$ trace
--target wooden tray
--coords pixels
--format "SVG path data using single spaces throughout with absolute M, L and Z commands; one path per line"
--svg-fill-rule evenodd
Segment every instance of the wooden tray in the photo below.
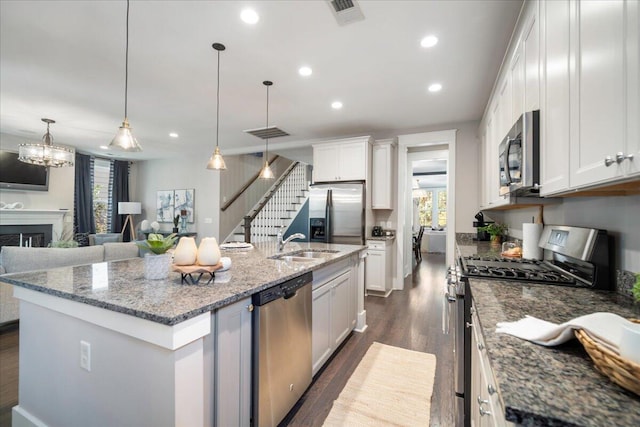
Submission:
M 194 284 L 198 284 L 203 275 L 208 275 L 208 281 L 205 283 L 208 284 L 215 280 L 215 272 L 223 267 L 223 263 L 219 263 L 213 266 L 189 265 L 184 266 L 172 264 L 172 271 L 179 272 L 181 275 L 181 283 Z

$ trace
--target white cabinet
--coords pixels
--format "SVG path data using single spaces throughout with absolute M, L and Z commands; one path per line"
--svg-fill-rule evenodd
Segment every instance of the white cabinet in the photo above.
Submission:
M 479 323 L 474 313 L 476 308 L 472 307 L 471 324 L 472 324 L 471 343 L 471 384 L 470 419 L 472 427 L 482 427 L 486 426 L 497 427 L 503 427 L 514 426 L 514 424 L 505 420 L 505 416 L 506 412 L 500 399 L 497 385 L 490 364 Z
M 313 145 L 313 166 L 314 182 L 348 181 L 361 180 L 367 180 L 367 167 L 369 159 L 369 139 L 360 139 L 354 141 L 344 140 L 337 142 L 317 144 Z
M 540 39 L 539 35 L 540 33 L 539 4 L 534 3 L 530 10 L 529 20 L 525 26 L 521 43 L 523 52 L 522 52 L 524 63 L 524 109 L 521 113 L 540 109 Z
M 249 426 L 251 411 L 251 367 L 252 343 L 251 339 L 252 331 L 251 320 L 253 308 L 250 297 L 215 311 L 215 374 L 214 380 L 215 418 L 217 426 Z
M 353 277 L 350 264 L 348 262 L 335 267 L 329 267 L 314 273 L 314 280 L 312 294 L 312 372 L 314 376 L 353 329 L 356 323 L 356 292 L 357 277 Z
M 365 261 L 365 286 L 368 294 L 387 297 L 392 292 L 392 278 L 391 265 L 392 255 L 391 250 L 393 241 L 389 240 L 382 241 L 376 240 L 367 240 L 367 244 L 368 248 L 367 257 Z
M 395 174 L 394 170 L 396 143 L 395 139 L 378 141 L 373 145 L 372 150 L 372 209 L 393 209 L 394 181 Z
M 565 0 L 540 3 L 540 15 L 544 24 L 541 33 L 543 52 L 543 67 L 541 98 L 541 110 L 540 131 L 541 135 L 540 156 L 541 195 L 547 195 L 563 191 L 569 187 L 570 101 L 569 95 L 570 71 L 569 49 L 570 45 L 570 0 Z

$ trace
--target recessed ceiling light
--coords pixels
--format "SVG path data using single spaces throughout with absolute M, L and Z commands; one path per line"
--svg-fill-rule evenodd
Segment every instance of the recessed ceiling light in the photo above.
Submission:
M 308 76 L 312 74 L 312 70 L 311 68 L 307 66 L 302 66 L 298 71 L 301 76 Z
M 331 106 L 333 109 L 341 109 L 343 106 L 342 102 L 338 101 L 336 101 L 332 103 Z
M 438 42 L 438 38 L 436 36 L 430 35 L 423 38 L 420 43 L 422 47 L 427 48 L 435 46 Z
M 434 83 L 429 86 L 428 89 L 431 92 L 438 92 L 442 89 L 442 85 L 438 83 Z
M 104 145 L 102 145 L 98 148 L 104 149 L 102 150 L 107 150 L 108 148 L 108 146 Z
M 169 133 L 169 136 L 172 138 L 177 138 L 180 136 L 176 133 L 174 132 L 170 132 L 172 133 Z
M 248 24 L 255 24 L 259 21 L 259 17 L 257 13 L 252 9 L 243 9 L 240 16 L 242 20 L 242 21 Z

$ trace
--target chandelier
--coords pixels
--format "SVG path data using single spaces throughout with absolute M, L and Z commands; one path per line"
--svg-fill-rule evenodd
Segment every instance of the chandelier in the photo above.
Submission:
M 50 124 L 55 123 L 53 119 L 42 118 L 41 120 L 47 124 L 47 130 L 42 139 L 42 144 L 32 143 L 19 144 L 19 160 L 26 163 L 38 165 L 46 167 L 61 167 L 74 165 L 74 150 L 68 147 L 53 145 L 53 138 L 49 131 Z

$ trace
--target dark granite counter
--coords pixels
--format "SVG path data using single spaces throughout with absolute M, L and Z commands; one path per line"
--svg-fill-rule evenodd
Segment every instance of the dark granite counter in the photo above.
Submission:
M 130 315 L 166 325 L 174 325 L 201 314 L 232 303 L 262 290 L 298 276 L 307 271 L 312 271 L 346 258 L 367 248 L 366 246 L 313 243 L 289 243 L 284 253 L 305 249 L 326 250 L 336 251 L 302 263 L 297 263 L 270 259 L 277 251 L 274 243 L 257 244 L 253 250 L 221 250 L 222 256 L 231 258 L 232 266 L 228 271 L 216 274 L 216 281 L 206 285 L 202 282 L 196 285 L 181 284 L 180 273 L 172 272 L 166 280 L 148 280 L 144 279 L 142 258 L 72 267 L 64 267 L 45 271 L 8 274 L 1 276 L 4 282 L 71 300 Z
M 640 397 L 620 387 L 595 370 L 593 363 L 578 340 L 573 340 L 557 347 L 545 347 L 505 334 L 495 334 L 497 322 L 516 321 L 528 315 L 556 323 L 562 323 L 576 317 L 596 312 L 611 312 L 626 317 L 640 318 L 640 304 L 632 304 L 628 297 L 614 292 L 594 291 L 588 289 L 497 280 L 470 279 L 469 283 L 486 348 L 504 406 L 506 419 L 519 425 L 532 426 L 546 425 L 555 426 L 640 426 Z M 499 256 L 500 248 L 491 246 L 490 242 L 480 242 L 458 239 L 458 249 L 461 255 L 472 255 Z

